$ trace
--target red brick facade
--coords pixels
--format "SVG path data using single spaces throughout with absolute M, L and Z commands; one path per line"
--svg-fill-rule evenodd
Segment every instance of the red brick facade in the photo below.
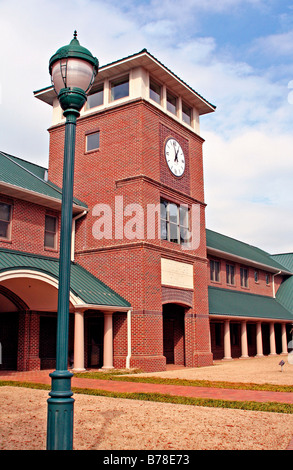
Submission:
M 59 256 L 59 249 L 54 250 L 44 247 L 45 221 L 45 215 L 52 215 L 58 219 L 57 225 L 58 229 L 57 239 L 59 240 L 60 236 L 60 213 L 40 205 L 28 202 L 15 197 L 10 197 L 0 194 L 0 202 L 6 203 L 12 205 L 11 239 L 7 240 L 0 238 L 0 247 L 41 255 L 57 257 Z
M 234 290 L 238 290 L 249 293 L 273 297 L 275 288 L 275 295 L 283 279 L 283 275 L 275 275 L 268 271 L 251 266 L 235 262 L 228 259 L 213 256 L 209 256 L 209 285 Z M 210 260 L 217 260 L 220 264 L 219 281 L 211 280 L 210 271 Z M 234 277 L 234 283 L 227 282 L 226 269 L 227 264 L 233 266 L 235 274 Z M 247 269 L 247 286 L 241 285 L 240 268 L 243 268 Z

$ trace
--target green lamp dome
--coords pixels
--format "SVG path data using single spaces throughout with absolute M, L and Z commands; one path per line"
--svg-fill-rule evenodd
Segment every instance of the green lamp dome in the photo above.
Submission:
M 77 38 L 77 33 L 78 32 L 74 31 L 74 37 L 69 44 L 58 49 L 56 53 L 52 56 L 49 62 L 49 71 L 51 76 L 52 67 L 55 62 L 62 59 L 69 58 L 77 58 L 82 59 L 92 64 L 96 70 L 98 69 L 99 63 L 98 59 L 92 55 L 92 54 L 89 50 L 82 46 L 80 44 Z

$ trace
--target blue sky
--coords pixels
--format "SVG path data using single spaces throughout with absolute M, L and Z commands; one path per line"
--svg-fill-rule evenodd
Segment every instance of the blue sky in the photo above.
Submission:
M 61 46 L 69 42 L 76 28 L 81 44 L 88 48 L 105 64 L 139 51 L 145 48 L 202 95 L 217 107 L 216 112 L 201 118 L 201 134 L 205 140 L 204 155 L 206 214 L 208 227 L 260 247 L 272 253 L 293 251 L 293 157 L 293 3 L 286 0 L 151 0 L 144 1 L 124 0 L 25 0 L 0 0 L 0 28 L 2 41 L 0 71 L 0 149 L 43 165 L 47 166 L 49 141 L 47 130 L 51 123 L 51 108 L 33 97 L 33 91 L 49 85 L 48 64 L 51 55 Z

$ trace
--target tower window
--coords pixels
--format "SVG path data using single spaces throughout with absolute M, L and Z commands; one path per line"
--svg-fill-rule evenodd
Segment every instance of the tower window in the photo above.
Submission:
M 156 103 L 161 104 L 161 86 L 151 80 L 150 83 L 150 98 L 156 102 Z
M 88 96 L 87 101 L 86 108 L 89 109 L 102 105 L 104 100 L 104 94 L 103 85 L 101 85 L 96 92 Z
M 169 92 L 167 90 L 167 110 L 176 115 L 177 113 L 177 98 Z
M 191 125 L 191 123 L 192 109 L 189 107 L 184 103 L 182 103 L 182 118 L 183 122 L 187 123 L 187 124 Z
M 99 149 L 100 143 L 100 134 L 99 132 L 96 132 L 86 135 L 86 151 L 96 150 Z
M 161 207 L 161 239 L 170 241 L 174 243 L 181 244 L 188 243 L 189 231 L 189 213 L 187 205 L 179 205 L 167 201 L 162 199 L 160 207 Z
M 111 100 L 113 101 L 124 97 L 129 96 L 129 79 L 128 75 L 126 76 L 118 79 L 111 82 Z

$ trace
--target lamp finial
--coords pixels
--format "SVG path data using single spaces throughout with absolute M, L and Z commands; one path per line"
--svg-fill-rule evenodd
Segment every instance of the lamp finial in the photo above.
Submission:
M 77 37 L 77 32 L 75 29 L 74 33 L 73 37 L 74 35 L 74 39 L 78 38 Z

